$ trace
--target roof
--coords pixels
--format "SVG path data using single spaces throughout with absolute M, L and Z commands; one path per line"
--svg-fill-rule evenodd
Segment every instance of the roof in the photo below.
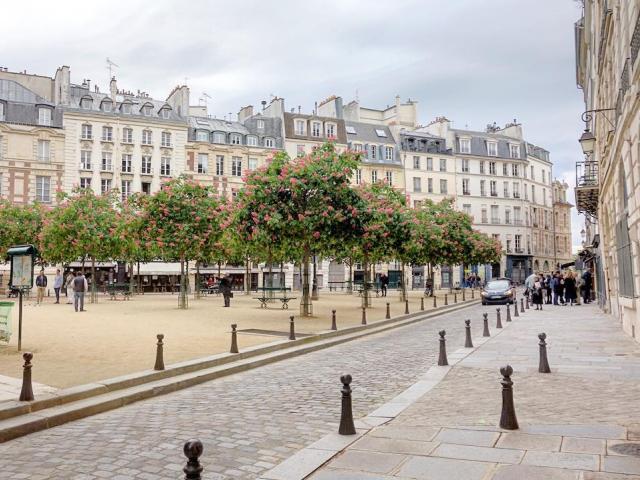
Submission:
M 377 143 L 394 144 L 395 141 L 389 128 L 385 125 L 381 125 L 358 122 L 345 121 L 345 126 L 347 133 L 347 141 L 359 141 L 365 143 Z M 383 132 L 384 136 L 378 135 L 377 131 Z M 354 129 L 355 133 L 348 133 Z
M 521 146 L 519 159 L 525 159 L 526 152 L 525 146 L 525 142 L 517 138 L 489 132 L 482 132 L 454 129 L 450 130 L 458 137 L 471 137 L 470 146 L 471 150 L 469 154 L 479 156 L 485 156 L 491 158 L 506 158 L 513 159 L 508 145 L 516 144 Z M 487 139 L 497 143 L 497 156 L 489 156 L 487 149 Z M 455 141 L 454 149 L 456 153 L 460 153 L 459 142 Z
M 0 99 L 8 101 L 35 104 L 44 104 L 54 106 L 54 104 L 41 97 L 17 82 L 13 80 L 0 79 Z
M 245 135 L 250 133 L 249 129 L 243 124 L 239 122 L 233 122 L 205 117 L 188 117 L 189 127 L 196 129 L 203 129 L 211 132 L 216 131 L 231 133 L 239 133 Z

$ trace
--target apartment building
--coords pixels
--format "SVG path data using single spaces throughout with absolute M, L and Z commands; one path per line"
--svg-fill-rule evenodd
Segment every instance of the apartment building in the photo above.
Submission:
M 560 181 L 556 179 L 552 183 L 553 211 L 553 234 L 554 242 L 553 246 L 554 256 L 554 268 L 573 262 L 572 245 L 571 218 L 571 209 L 573 206 L 567 199 L 567 193 L 569 186 L 566 182 Z

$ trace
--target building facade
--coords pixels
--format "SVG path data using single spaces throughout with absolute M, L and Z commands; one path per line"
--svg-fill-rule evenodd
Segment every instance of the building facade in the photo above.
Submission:
M 576 164 L 576 208 L 586 216 L 586 227 L 582 257 L 585 261 L 585 268 L 592 271 L 596 279 L 596 289 L 599 303 L 620 322 L 624 331 L 637 340 L 640 333 L 640 308 L 637 303 L 640 290 L 640 175 L 640 54 L 640 0 L 585 0 L 582 16 L 575 25 L 577 85 L 583 90 L 585 109 L 582 118 L 585 122 L 585 129 L 580 140 L 585 157 Z
M 572 253 L 571 211 L 572 205 L 567 199 L 567 193 L 569 186 L 566 182 L 562 182 L 555 179 L 552 183 L 553 211 L 553 238 L 554 264 L 556 269 L 570 263 L 574 260 Z

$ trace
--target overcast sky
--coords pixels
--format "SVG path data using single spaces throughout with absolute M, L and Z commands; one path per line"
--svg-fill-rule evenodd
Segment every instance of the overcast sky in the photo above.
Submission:
M 222 117 L 248 104 L 258 105 L 272 94 L 285 98 L 287 109 L 301 105 L 304 112 L 312 110 L 314 102 L 336 93 L 347 102 L 358 96 L 362 105 L 381 108 L 394 102 L 395 95 L 419 101 L 419 119 L 422 124 L 444 114 L 459 128 L 481 129 L 494 121 L 501 125 L 514 119 L 523 124 L 526 139 L 551 151 L 555 177 L 574 185 L 574 162 L 579 159 L 580 113 L 585 109 L 575 83 L 573 25 L 581 13 L 575 0 L 296 0 L 172 1 L 111 0 L 107 2 L 26 0 L 3 4 L 3 22 L 0 45 L 0 65 L 15 70 L 52 76 L 59 65 L 70 65 L 73 83 L 88 77 L 106 91 L 108 83 L 107 56 L 120 66 L 114 70 L 120 88 L 146 91 L 156 98 L 165 98 L 174 86 L 186 82 L 191 90 L 193 105 L 207 92 L 210 113 Z M 573 213 L 573 245 L 579 245 L 582 219 Z

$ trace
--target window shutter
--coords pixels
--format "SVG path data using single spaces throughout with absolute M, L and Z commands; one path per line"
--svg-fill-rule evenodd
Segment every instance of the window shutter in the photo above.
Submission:
M 365 144 L 364 147 L 364 149 L 366 153 L 366 158 L 369 159 L 370 157 L 370 148 L 369 144 Z

